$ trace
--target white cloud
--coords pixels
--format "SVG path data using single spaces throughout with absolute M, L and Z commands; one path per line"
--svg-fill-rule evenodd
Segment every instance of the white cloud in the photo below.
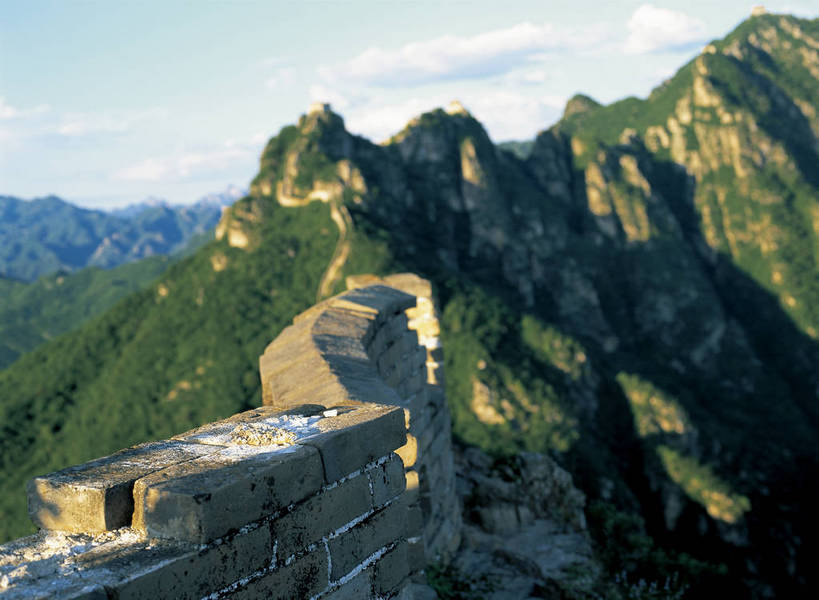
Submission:
M 477 94 L 473 97 L 466 97 L 465 99 L 473 115 L 480 120 L 491 136 L 498 141 L 510 139 L 529 139 L 552 123 L 561 112 L 567 100 L 565 97 L 553 95 L 539 96 L 531 96 L 517 93 L 511 90 L 497 90 L 489 93 Z
M 168 111 L 161 108 L 152 108 L 147 110 L 135 111 L 115 111 L 95 113 L 76 113 L 64 115 L 61 123 L 56 127 L 56 132 L 64 136 L 81 136 L 99 133 L 123 133 L 132 129 L 136 124 L 146 121 L 163 118 L 168 115 Z
M 4 98 L 0 97 L 0 120 L 6 120 L 17 119 L 39 114 L 49 111 L 49 106 L 44 104 L 29 108 L 23 109 L 17 108 L 6 103 Z
M 552 123 L 560 114 L 568 99 L 561 96 L 531 96 L 508 90 L 478 90 L 460 94 L 459 98 L 472 115 L 485 127 L 494 140 L 528 139 Z M 347 128 L 352 132 L 361 134 L 378 141 L 384 140 L 398 132 L 414 117 L 439 107 L 444 107 L 454 98 L 442 92 L 435 95 L 409 98 L 399 102 L 387 103 L 378 98 L 356 107 L 345 116 Z
M 184 179 L 201 172 L 209 172 L 227 169 L 233 163 L 238 159 L 245 159 L 249 156 L 247 151 L 237 148 L 224 148 L 224 149 L 207 152 L 184 153 L 172 156 L 149 158 L 119 170 L 112 177 L 117 180 L 130 181 L 149 181 L 154 182 Z
M 181 152 L 171 155 L 148 158 L 118 170 L 112 175 L 112 179 L 124 181 L 166 182 L 184 180 L 203 174 L 211 174 L 216 171 L 224 171 L 239 163 L 255 160 L 266 139 L 263 135 L 257 134 L 246 140 L 228 140 L 222 146 L 193 152 Z
M 706 35 L 706 24 L 699 20 L 691 17 L 682 12 L 669 9 L 656 7 L 651 4 L 643 4 L 636 9 L 628 21 L 629 34 L 625 44 L 625 52 L 633 54 L 637 54 L 657 51 L 672 50 L 703 42 Z
M 511 86 L 539 86 L 547 83 L 554 78 L 551 71 L 545 64 L 536 68 L 527 68 L 511 71 L 505 75 L 503 79 L 504 85 Z
M 605 37 L 604 30 L 596 25 L 581 29 L 564 28 L 560 29 L 549 23 L 538 25 L 525 22 L 508 28 L 495 30 L 471 36 L 448 35 L 430 40 L 409 43 L 395 50 L 372 47 L 343 64 L 319 68 L 319 74 L 327 80 L 384 86 L 403 85 L 415 85 L 445 80 L 478 79 L 506 73 L 543 54 L 560 53 L 570 50 L 583 50 L 599 45 Z
M 331 104 L 335 110 L 342 110 L 346 109 L 352 105 L 363 101 L 363 97 L 347 92 L 343 92 L 338 89 L 326 85 L 322 83 L 314 83 L 309 86 L 308 93 L 310 102 L 322 102 Z
M 448 101 L 439 96 L 437 97 L 412 97 L 398 102 L 386 103 L 377 98 L 358 107 L 345 115 L 345 125 L 349 131 L 363 135 L 375 141 L 382 141 L 401 130 L 411 118 L 445 104 Z

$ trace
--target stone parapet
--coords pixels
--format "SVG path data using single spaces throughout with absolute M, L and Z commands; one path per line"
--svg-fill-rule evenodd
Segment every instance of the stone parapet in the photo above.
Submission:
M 404 407 L 407 427 L 407 444 L 397 451 L 406 466 L 408 492 L 413 494 L 415 508 L 422 516 L 420 529 L 410 536 L 410 554 L 416 557 L 414 564 L 449 559 L 460 543 L 461 517 L 460 505 L 455 492 L 455 474 L 451 443 L 451 422 L 444 391 L 443 351 L 439 342 L 440 327 L 430 282 L 409 272 L 380 278 L 370 275 L 349 277 L 346 285 L 354 291 L 340 296 L 372 290 L 381 285 L 400 290 L 414 299 L 412 303 L 396 298 L 385 312 L 389 313 L 375 321 L 375 328 L 362 338 L 364 349 L 383 380 L 395 390 L 397 398 L 389 397 L 380 401 Z
M 3 598 L 187 598 L 266 597 L 309 598 L 330 595 L 356 577 L 363 589 L 395 594 L 410 574 L 408 563 L 385 558 L 406 546 L 402 499 L 406 480 L 395 450 L 405 442 L 404 414 L 399 408 L 368 403 L 328 408 L 316 404 L 282 410 L 264 406 L 162 441 L 140 446 L 33 480 L 29 490 L 30 511 L 36 523 L 54 528 L 0 547 Z M 131 502 L 120 499 L 126 487 Z
M 265 405 L 161 441 L 142 444 L 90 462 L 32 479 L 28 487 L 29 512 L 40 533 L 0 546 L 0 594 L 4 598 L 371 598 L 410 597 L 426 562 L 447 556 L 459 543 L 460 511 L 454 491 L 449 415 L 443 394 L 437 327 L 429 284 L 414 276 L 405 274 L 383 284 L 352 290 L 325 301 L 296 317 L 259 359 Z M 429 293 L 416 298 L 417 288 Z

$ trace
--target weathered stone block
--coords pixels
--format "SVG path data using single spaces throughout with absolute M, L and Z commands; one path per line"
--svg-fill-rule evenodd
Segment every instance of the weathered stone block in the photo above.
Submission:
M 331 592 L 327 595 L 322 597 L 322 600 L 365 600 L 373 597 L 372 588 L 372 569 L 363 569 L 360 573 Z
M 311 338 L 309 344 L 302 344 L 303 350 L 286 348 L 284 352 L 278 354 L 269 352 L 260 358 L 260 376 L 263 383 L 271 379 L 277 379 L 284 375 L 306 368 L 320 369 L 322 371 L 329 371 L 327 367 L 322 365 L 323 360 Z
M 424 450 L 432 457 L 440 456 L 442 451 L 449 446 L 451 435 L 451 422 L 447 411 L 438 411 L 427 428 L 420 434 L 419 443 L 420 447 Z
M 418 367 L 409 376 L 406 381 L 406 386 L 405 397 L 409 397 L 418 393 L 423 389 L 426 384 L 427 374 L 425 368 Z
M 407 551 L 407 556 L 408 568 L 411 573 L 422 570 L 426 567 L 427 563 L 424 546 L 423 539 L 419 537 L 408 540 Z
M 372 337 L 370 341 L 366 346 L 371 355 L 372 356 L 376 356 L 382 352 L 386 347 L 392 344 L 394 340 L 390 335 L 389 329 L 385 328 L 384 324 L 386 320 L 386 314 L 385 317 L 379 321 L 376 321 Z
M 395 390 L 397 397 L 402 401 L 404 397 L 403 392 L 399 389 L 402 381 L 402 373 L 399 365 L 392 364 L 385 368 L 381 373 L 384 380 L 387 385 Z
M 276 542 L 280 561 L 286 559 L 293 554 L 303 550 L 312 543 L 318 542 L 322 537 L 331 533 L 372 508 L 368 477 L 362 474 L 346 481 L 333 488 L 329 489 L 298 504 L 291 512 L 276 519 L 270 523 L 272 539 Z
M 278 385 L 271 384 L 269 388 L 271 401 L 271 405 L 279 409 L 286 409 L 290 407 L 307 401 L 331 407 L 334 403 L 330 400 L 335 397 L 335 404 L 341 403 L 349 403 L 346 392 L 335 375 L 314 373 L 311 377 L 309 370 L 301 374 L 305 378 L 301 387 L 292 380 L 278 380 L 280 384 L 287 384 L 288 389 L 283 389 Z
M 372 483 L 372 500 L 374 506 L 379 506 L 401 494 L 405 489 L 406 483 L 403 463 L 398 455 L 393 454 L 388 462 L 368 471 L 368 474 Z
M 427 585 L 420 583 L 412 582 L 402 588 L 395 600 L 438 600 L 438 596 L 434 589 Z
M 416 429 L 415 434 L 425 427 L 436 413 L 437 409 L 436 405 L 430 404 L 429 393 L 429 386 L 424 386 L 419 392 L 409 397 L 406 406 L 409 411 L 411 416 L 408 428 Z
M 436 413 L 434 406 L 429 405 L 425 405 L 424 408 L 420 408 L 414 411 L 410 408 L 409 410 L 410 416 L 408 427 L 408 431 L 413 435 L 419 437 L 429 426 Z M 410 397 L 409 405 L 412 407 L 412 397 Z
M 322 432 L 302 439 L 298 443 L 315 447 L 320 453 L 323 464 L 325 482 L 331 483 L 377 459 L 390 453 L 405 442 L 405 433 L 403 412 L 400 408 L 368 404 L 360 404 L 337 416 L 323 419 L 315 425 Z
M 274 375 L 264 375 L 262 380 L 263 384 L 268 390 L 269 396 L 276 399 L 285 398 L 289 399 L 286 406 L 282 405 L 278 408 L 284 408 L 303 401 L 311 396 L 311 391 L 332 384 L 338 380 L 325 359 L 316 354 L 290 366 L 286 369 Z
M 263 420 L 284 415 L 294 415 L 311 416 L 316 415 L 325 410 L 325 406 L 316 404 L 300 404 L 287 409 L 281 409 L 270 406 L 264 406 L 239 413 L 222 420 L 206 424 L 178 435 L 171 439 L 202 444 L 225 446 L 234 443 L 233 434 L 237 426 L 256 423 Z
M 379 373 L 384 373 L 389 372 L 394 368 L 398 368 L 403 379 L 406 376 L 414 364 L 415 352 L 417 348 L 417 339 L 413 340 L 408 333 L 400 337 L 391 345 L 381 353 L 377 360 L 377 364 Z
M 415 344 L 417 344 L 417 335 L 414 331 L 410 331 L 408 327 L 408 318 L 403 312 L 392 315 L 383 326 L 388 328 L 394 337 L 402 336 L 406 333 L 410 334 L 415 337 Z
M 331 577 L 335 581 L 347 574 L 356 566 L 380 549 L 404 537 L 404 527 L 402 508 L 398 503 L 393 503 L 375 513 L 348 531 L 328 541 L 330 552 L 332 570 Z
M 317 491 L 322 485 L 321 459 L 316 449 L 306 446 L 293 446 L 277 451 L 260 451 L 255 447 L 238 447 L 221 449 L 217 453 L 154 473 L 137 481 L 134 487 L 134 527 L 146 532 L 150 537 L 172 538 L 198 543 L 207 542 L 268 515 Z
M 414 349 L 413 360 L 413 367 L 420 369 L 425 372 L 426 372 L 424 368 L 427 362 L 427 351 L 424 347 L 419 345 Z
M 104 587 L 95 585 L 94 585 L 78 591 L 61 597 L 67 600 L 108 600 L 109 597 Z
M 339 337 L 354 340 L 360 344 L 362 348 L 370 342 L 375 331 L 375 315 L 336 307 L 324 311 L 311 327 L 311 334 L 315 336 L 328 336 Z
M 310 334 L 310 323 L 287 327 L 272 343 L 267 346 L 264 352 L 259 358 L 261 373 L 271 373 L 279 369 L 279 365 L 286 364 L 302 356 L 310 354 L 315 350 L 315 345 Z
M 305 394 L 299 393 L 294 394 L 292 398 L 284 398 L 285 406 L 287 403 L 296 404 L 308 400 L 325 406 L 328 408 L 343 408 L 348 407 L 354 403 L 350 395 L 342 383 L 337 380 L 325 386 L 320 386 Z
M 435 405 L 440 409 L 447 407 L 445 394 L 444 389 L 442 385 L 429 385 L 428 388 L 428 398 L 430 403 Z
M 110 587 L 118 600 L 151 600 L 159 598 L 198 599 L 208 595 L 270 564 L 272 555 L 269 530 L 266 525 L 247 533 L 238 535 L 222 544 L 200 550 L 193 550 L 177 558 L 157 563 L 154 568 L 142 571 L 127 570 L 129 575 Z M 123 570 L 129 569 L 127 565 L 123 565 Z
M 174 464 L 181 463 L 215 452 L 218 448 L 208 447 L 177 441 L 163 441 L 144 444 L 118 452 L 113 455 L 32 479 L 27 486 L 29 513 L 32 520 L 37 526 L 46 529 L 91 533 L 114 529 L 131 524 L 134 508 L 132 490 L 135 481 L 146 475 Z
M 409 537 L 413 537 L 422 535 L 425 521 L 423 512 L 420 505 L 407 502 L 402 502 L 405 511 L 406 531 L 406 535 Z
M 418 301 L 432 297 L 432 287 L 430 281 L 422 278 L 414 273 L 395 273 L 384 278 L 384 282 L 388 285 L 414 296 L 419 296 Z
M 297 315 L 293 319 L 293 326 L 297 326 L 306 322 L 310 322 L 313 320 L 330 305 L 330 302 L 335 298 L 330 298 L 316 304 Z
M 349 399 L 347 403 L 367 403 L 386 404 L 397 406 L 401 404 L 401 400 L 396 391 L 384 383 L 380 377 L 376 376 L 363 379 L 351 377 L 343 373 L 338 376 L 339 383 L 343 388 Z
M 59 595 L 60 600 L 108 600 L 108 596 L 103 586 L 91 584 L 81 585 L 76 585 L 65 587 L 56 581 L 53 590 L 31 590 L 13 589 L 1 590 L 3 600 L 50 600 L 55 597 L 55 593 Z
M 331 306 L 355 311 L 375 313 L 381 315 L 388 315 L 403 311 L 415 305 L 416 301 L 415 297 L 390 287 L 379 285 L 349 291 L 340 296 L 331 300 Z
M 409 568 L 409 562 L 407 542 L 401 539 L 396 546 L 382 556 L 375 564 L 373 568 L 373 590 L 377 596 L 385 596 L 394 592 L 398 589 L 410 573 Z
M 280 600 L 301 600 L 313 597 L 328 587 L 328 572 L 327 555 L 323 545 L 306 555 L 294 560 L 288 565 L 281 566 L 259 579 L 254 580 L 243 587 L 231 593 L 229 597 L 234 600 L 257 600 L 261 598 Z
M 366 355 L 357 357 L 344 354 L 343 349 L 336 348 L 329 348 L 323 355 L 331 372 L 337 376 L 343 376 L 360 379 L 374 379 L 378 377 L 378 372 L 375 367 Z

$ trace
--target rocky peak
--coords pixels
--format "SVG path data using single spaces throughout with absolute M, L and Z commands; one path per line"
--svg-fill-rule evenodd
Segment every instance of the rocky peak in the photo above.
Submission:
M 471 117 L 471 115 L 465 107 L 457 100 L 452 100 L 448 105 L 445 110 L 446 113 L 450 115 L 461 115 Z
M 472 154 L 487 159 L 495 154 L 494 146 L 482 125 L 457 101 L 452 101 L 445 110 L 439 108 L 421 115 L 411 120 L 400 133 L 390 139 L 389 144 L 396 147 L 404 160 L 410 163 L 447 165 L 448 169 L 456 168 L 457 163 L 461 163 L 464 143 L 470 146 Z
M 281 205 L 301 205 L 317 199 L 324 201 L 340 196 L 343 189 L 338 177 L 350 179 L 353 170 L 347 163 L 354 151 L 355 139 L 345 128 L 343 118 L 332 110 L 328 103 L 312 103 L 306 113 L 300 117 L 298 124 L 285 127 L 269 141 L 262 155 L 260 172 L 251 185 L 251 193 L 260 196 L 276 196 Z
M 308 114 L 319 113 L 323 114 L 327 114 L 331 113 L 331 106 L 329 103 L 319 102 L 312 102 L 308 108 Z
M 563 116 L 562 118 L 565 119 L 573 115 L 587 112 L 601 106 L 597 101 L 590 97 L 583 94 L 576 94 L 568 101 L 564 109 Z

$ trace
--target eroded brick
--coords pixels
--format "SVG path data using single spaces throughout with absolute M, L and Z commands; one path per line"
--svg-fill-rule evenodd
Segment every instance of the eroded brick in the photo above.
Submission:
M 375 513 L 348 531 L 333 539 L 328 542 L 330 553 L 332 569 L 331 577 L 335 581 L 347 574 L 355 567 L 377 551 L 404 537 L 404 525 L 402 508 L 397 502 L 375 512 Z
M 158 470 L 216 452 L 218 448 L 170 440 L 142 444 L 93 461 L 32 479 L 27 486 L 29 514 L 33 522 L 40 528 L 73 532 L 94 533 L 130 525 L 134 508 L 132 490 L 136 480 Z
M 372 508 L 368 479 L 364 474 L 350 479 L 331 489 L 327 490 L 300 503 L 292 511 L 270 523 L 272 539 L 277 543 L 277 550 L 281 561 L 314 543 L 368 511 Z
M 321 460 L 316 449 L 306 446 L 294 446 L 281 450 L 264 452 L 248 451 L 246 447 L 225 448 L 211 455 L 154 473 L 137 481 L 134 487 L 135 508 L 134 515 L 134 527 L 146 532 L 150 537 L 172 538 L 198 543 L 208 542 L 242 526 L 272 514 L 276 511 L 317 491 L 322 485 Z

